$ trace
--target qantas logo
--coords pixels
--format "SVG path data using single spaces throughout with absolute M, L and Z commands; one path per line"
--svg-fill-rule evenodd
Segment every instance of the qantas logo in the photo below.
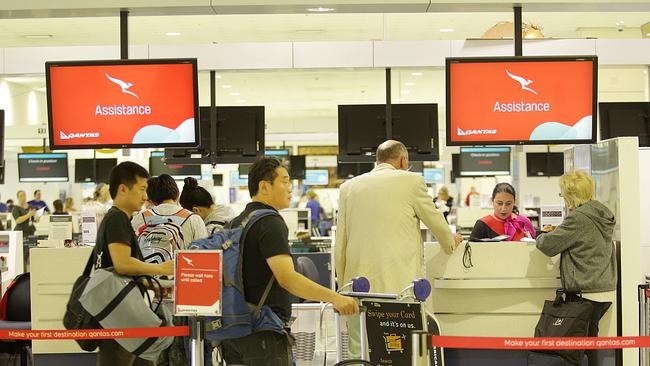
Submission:
M 481 129 L 467 130 L 463 131 L 462 129 L 458 128 L 457 129 L 457 135 L 459 136 L 480 135 L 493 135 L 497 133 L 497 129 Z
M 111 77 L 111 76 L 106 73 L 105 72 L 106 77 L 112 82 L 116 84 L 121 87 L 122 93 L 124 93 L 132 95 L 139 99 L 138 95 L 128 90 L 134 84 L 115 78 Z
M 506 74 L 511 78 L 516 81 L 520 83 L 521 85 L 522 90 L 525 90 L 530 92 L 536 95 L 538 95 L 538 93 L 534 90 L 527 86 L 534 82 L 533 81 L 517 75 L 510 73 L 506 68 Z
M 71 133 L 67 134 L 61 131 L 59 131 L 60 137 L 61 140 L 65 140 L 81 138 L 98 138 L 100 134 L 99 132 L 81 133 Z
M 186 257 L 182 256 L 181 258 L 187 262 L 187 264 L 193 267 L 194 267 L 194 264 L 191 262 L 194 262 L 190 259 Z

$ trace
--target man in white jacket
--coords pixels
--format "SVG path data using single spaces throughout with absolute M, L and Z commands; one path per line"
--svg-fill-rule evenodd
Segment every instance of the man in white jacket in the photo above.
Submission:
M 439 243 L 449 255 L 462 240 L 462 237 L 451 232 L 443 215 L 436 208 L 431 197 L 427 193 L 427 188 L 423 176 L 417 173 L 408 172 L 408 151 L 400 141 L 388 140 L 381 144 L 377 151 L 377 165 L 372 171 L 357 177 L 341 185 L 336 235 L 335 259 L 339 286 L 349 282 L 353 277 L 362 276 L 369 278 L 372 292 L 387 293 L 397 293 L 407 286 L 415 279 L 423 277 L 424 258 L 423 245 L 419 223 L 420 219 L 431 230 Z M 359 330 L 358 317 L 348 317 L 348 328 L 350 336 L 350 352 L 352 357 L 359 357 Z

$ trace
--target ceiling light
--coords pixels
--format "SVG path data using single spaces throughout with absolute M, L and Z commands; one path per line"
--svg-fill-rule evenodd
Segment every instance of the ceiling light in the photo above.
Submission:
M 439 31 L 442 33 L 449 33 L 454 32 L 454 29 L 448 28 L 441 28 Z
M 413 72 L 412 71 L 411 76 L 421 76 L 424 74 L 421 72 Z
M 232 85 L 226 84 L 222 85 L 223 90 L 224 89 L 227 89 L 232 88 Z
M 53 35 L 49 34 L 45 34 L 41 35 L 36 34 L 34 35 L 24 35 L 23 37 L 27 39 L 48 39 L 53 38 Z
M 410 94 L 411 91 L 409 90 L 402 90 L 401 93 L 404 94 Z
M 164 34 L 167 36 L 178 36 L 182 33 L 176 32 L 168 32 Z
M 335 10 L 335 8 L 327 7 L 318 7 L 314 8 L 307 8 L 306 10 L 309 12 L 331 12 Z
M 414 86 L 417 84 L 414 82 L 407 82 L 406 81 L 405 86 Z
M 230 92 L 229 95 L 233 96 L 237 96 L 240 94 L 237 92 Z
M 246 100 L 242 99 L 237 100 L 238 103 L 246 103 Z
M 221 77 L 221 75 L 217 74 L 215 74 L 215 78 L 218 79 L 222 78 Z

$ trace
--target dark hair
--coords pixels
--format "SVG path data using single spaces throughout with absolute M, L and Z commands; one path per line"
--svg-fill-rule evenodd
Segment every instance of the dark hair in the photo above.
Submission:
M 174 200 L 178 198 L 179 192 L 178 187 L 174 179 L 170 175 L 166 174 L 161 174 L 160 176 L 154 177 L 149 178 L 148 182 L 147 193 L 148 199 L 152 202 L 157 205 L 161 204 L 163 201 L 171 199 Z
M 256 161 L 250 168 L 248 176 L 248 185 L 250 196 L 253 197 L 257 195 L 259 190 L 259 182 L 266 181 L 272 183 L 278 175 L 276 171 L 277 168 L 282 167 L 287 168 L 283 161 L 275 157 L 262 157 Z
M 109 180 L 109 191 L 112 199 L 115 199 L 120 184 L 125 184 L 130 190 L 137 181 L 137 178 L 148 178 L 149 174 L 145 168 L 134 162 L 127 161 L 119 164 L 112 168 Z
M 516 193 L 514 188 L 511 184 L 507 183 L 498 183 L 494 188 L 492 194 L 492 199 L 494 199 L 497 193 L 506 193 L 511 194 L 515 199 L 516 197 Z
M 179 202 L 183 208 L 191 211 L 194 207 L 209 207 L 213 205 L 214 201 L 211 194 L 204 188 L 198 185 L 198 183 L 196 179 L 192 177 L 188 177 L 184 179 L 184 185 L 180 197 Z
M 59 199 L 55 200 L 53 202 L 54 211 L 57 212 L 62 212 L 63 210 L 63 202 Z
M 39 189 L 38 189 L 34 191 L 34 196 L 38 193 L 42 191 Z

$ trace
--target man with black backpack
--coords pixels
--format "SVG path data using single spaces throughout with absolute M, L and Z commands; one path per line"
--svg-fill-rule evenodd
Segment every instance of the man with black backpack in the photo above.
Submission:
M 354 299 L 343 296 L 308 279 L 295 271 L 288 243 L 288 228 L 279 214 L 265 216 L 251 224 L 244 239 L 243 264 L 243 279 L 245 296 L 248 303 L 257 304 L 266 295 L 265 304 L 287 325 L 291 315 L 291 303 L 292 295 L 309 300 L 332 303 L 334 307 L 339 313 L 346 315 L 358 313 L 358 305 Z M 255 162 L 251 167 L 248 178 L 248 187 L 252 200 L 238 217 L 232 220 L 231 227 L 237 227 L 256 210 L 271 210 L 276 211 L 289 207 L 291 200 L 291 181 L 287 169 L 279 159 L 271 157 L 264 157 Z M 292 365 L 291 347 L 287 336 L 274 331 L 259 331 L 245 337 L 226 340 L 222 343 L 224 360 L 229 364 L 280 366 Z M 266 291 L 268 283 L 272 283 L 270 290 Z
M 127 276 L 154 275 L 173 275 L 173 261 L 157 264 L 145 263 L 140 253 L 137 240 L 130 223 L 130 219 L 134 212 L 139 211 L 147 198 L 146 194 L 148 173 L 146 169 L 133 162 L 123 162 L 113 168 L 110 175 L 110 194 L 113 199 L 113 207 L 107 212 L 98 229 L 95 250 L 97 257 L 96 268 L 106 268 L 113 267 L 116 273 Z M 124 349 L 114 340 L 103 340 L 100 342 L 97 366 L 117 365 L 124 366 L 153 365 L 154 363 L 138 358 Z

